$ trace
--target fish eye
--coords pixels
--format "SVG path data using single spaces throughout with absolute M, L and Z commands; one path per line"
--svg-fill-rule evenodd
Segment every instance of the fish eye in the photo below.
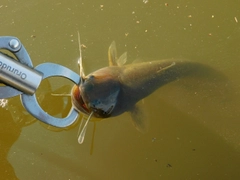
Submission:
M 94 75 L 90 75 L 89 78 L 90 79 L 94 79 L 95 76 Z
M 84 79 L 87 81 L 90 81 L 94 79 L 96 77 L 94 75 L 90 75 L 88 76 L 86 76 L 88 77 Z

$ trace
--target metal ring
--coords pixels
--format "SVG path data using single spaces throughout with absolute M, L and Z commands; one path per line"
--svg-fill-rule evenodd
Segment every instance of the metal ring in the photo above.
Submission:
M 37 101 L 35 94 L 33 95 L 21 94 L 21 100 L 23 105 L 28 112 L 36 118 L 41 121 L 47 124 L 57 127 L 63 128 L 69 126 L 75 122 L 77 118 L 79 113 L 72 107 L 68 115 L 64 118 L 57 118 L 50 115 L 45 112 L 40 106 Z M 43 73 L 43 79 L 50 77 L 57 76 L 59 76 L 67 78 L 76 84 L 79 84 L 80 80 L 80 76 L 76 73 L 69 69 L 63 66 L 57 64 L 51 63 L 45 63 L 37 66 L 35 69 Z

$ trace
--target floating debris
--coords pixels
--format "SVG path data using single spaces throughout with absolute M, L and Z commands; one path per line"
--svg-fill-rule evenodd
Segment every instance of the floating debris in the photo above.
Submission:
M 146 4 L 150 1 L 147 0 L 143 0 L 143 3 Z
M 172 168 L 172 165 L 171 164 L 167 164 L 166 167 L 171 168 Z
M 88 47 L 86 45 L 82 44 L 81 43 L 81 47 L 82 49 L 86 49 Z
M 8 100 L 6 99 L 0 99 L 0 107 L 4 108 L 8 103 Z
M 238 23 L 238 21 L 237 17 L 234 17 L 236 23 Z
M 152 142 L 153 142 L 157 139 L 156 138 L 157 137 L 152 138 Z

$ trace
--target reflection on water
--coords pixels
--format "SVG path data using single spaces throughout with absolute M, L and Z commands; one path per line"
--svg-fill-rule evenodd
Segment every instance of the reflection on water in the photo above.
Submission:
M 84 65 L 88 73 L 107 65 L 107 48 L 114 39 L 118 44 L 119 52 L 127 51 L 129 60 L 143 58 L 147 60 L 173 58 L 185 58 L 209 65 L 226 75 L 230 81 L 227 87 L 223 84 L 212 84 L 207 81 L 198 82 L 195 78 L 182 79 L 161 88 L 144 100 L 144 107 L 150 118 L 150 128 L 148 133 L 142 134 L 136 131 L 132 125 L 128 114 L 102 121 L 96 122 L 96 126 L 93 155 L 89 154 L 94 126 L 92 122 L 88 128 L 85 141 L 81 146 L 77 144 L 77 127 L 73 127 L 67 131 L 52 131 L 47 129 L 24 112 L 18 98 L 10 99 L 6 108 L 1 108 L 1 157 L 1 176 L 6 179 L 44 179 L 167 179 L 239 179 L 238 167 L 240 166 L 239 147 L 240 138 L 239 107 L 240 98 L 239 93 L 240 78 L 238 69 L 240 65 L 239 42 L 240 37 L 239 18 L 239 2 L 221 1 L 175 1 L 161 2 L 157 0 L 141 1 L 137 0 L 129 1 L 75 1 L 45 1 L 33 2 L 28 0 L 13 2 L 3 0 L 0 4 L 1 26 L 0 35 L 10 35 L 17 36 L 22 42 L 30 54 L 34 65 L 44 62 L 53 62 L 62 64 L 78 72 L 78 68 L 76 64 L 78 56 L 77 31 L 81 32 L 81 41 L 86 47 L 83 53 Z M 50 113 L 60 116 L 66 113 L 58 111 L 69 107 L 66 99 L 48 96 L 44 90 L 48 85 L 44 85 L 42 90 L 37 93 L 43 104 L 43 108 Z
M 28 114 L 28 112 L 21 106 L 20 99 L 18 101 L 16 97 L 9 100 L 7 99 L 0 99 L 0 103 L 1 107 L 0 109 L 2 118 L 1 125 L 0 134 L 1 132 L 1 138 L 0 142 L 1 146 L 1 166 L 2 174 L 1 178 L 6 179 L 17 179 L 17 178 L 12 167 L 7 160 L 8 151 L 9 151 L 11 147 L 20 135 L 23 128 L 32 124 L 37 120 Z M 57 98 L 54 96 L 52 96 L 52 93 L 56 93 L 60 92 L 64 93 L 65 89 L 70 87 L 67 85 L 62 87 L 54 91 L 53 92 L 50 84 L 48 80 L 44 80 L 40 85 L 45 88 L 39 93 L 37 93 L 39 102 L 43 107 L 48 109 L 48 113 L 49 113 L 55 116 L 66 116 L 67 112 L 71 107 L 71 103 L 66 103 L 63 98 Z M 52 127 L 46 124 L 40 123 L 44 127 L 49 130 L 54 131 L 62 131 L 63 129 Z M 53 106 L 49 109 L 49 101 L 57 102 L 58 106 Z M 68 102 L 70 102 L 70 98 L 68 98 Z
M 3 108 L 0 108 L 1 118 L 0 135 L 1 133 L 0 140 L 0 148 L 1 146 L 0 156 L 1 176 L 1 178 L 6 179 L 17 179 L 13 168 L 9 162 L 8 163 L 7 156 L 9 151 L 14 142 L 17 140 L 20 135 L 22 126 L 16 123 L 15 123 L 13 118 L 11 118 L 11 113 L 7 110 Z

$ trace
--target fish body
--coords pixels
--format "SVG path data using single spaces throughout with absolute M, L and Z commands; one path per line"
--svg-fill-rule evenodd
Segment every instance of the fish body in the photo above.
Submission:
M 175 62 L 159 61 L 154 61 L 152 62 L 142 63 L 120 66 L 111 66 L 100 69 L 90 74 L 85 78 L 83 83 L 79 87 L 84 102 L 86 103 L 87 107 L 94 111 L 94 116 L 102 118 L 117 116 L 127 111 L 130 111 L 135 104 L 140 100 L 144 98 L 160 87 L 165 82 L 160 78 L 165 74 L 167 69 L 175 65 Z
M 101 118 L 105 118 L 117 116 L 125 112 L 130 112 L 134 124 L 137 129 L 143 132 L 146 130 L 146 123 L 140 109 L 136 104 L 142 99 L 146 97 L 162 86 L 185 76 L 207 76 L 213 69 L 209 67 L 199 63 L 182 60 L 159 60 L 125 65 L 126 59 L 126 54 L 117 59 L 115 44 L 114 42 L 109 49 L 109 66 L 100 69 L 93 72 L 88 75 L 83 77 L 79 86 L 75 85 L 72 90 L 72 102 L 76 109 L 88 115 L 92 112 L 94 117 Z

